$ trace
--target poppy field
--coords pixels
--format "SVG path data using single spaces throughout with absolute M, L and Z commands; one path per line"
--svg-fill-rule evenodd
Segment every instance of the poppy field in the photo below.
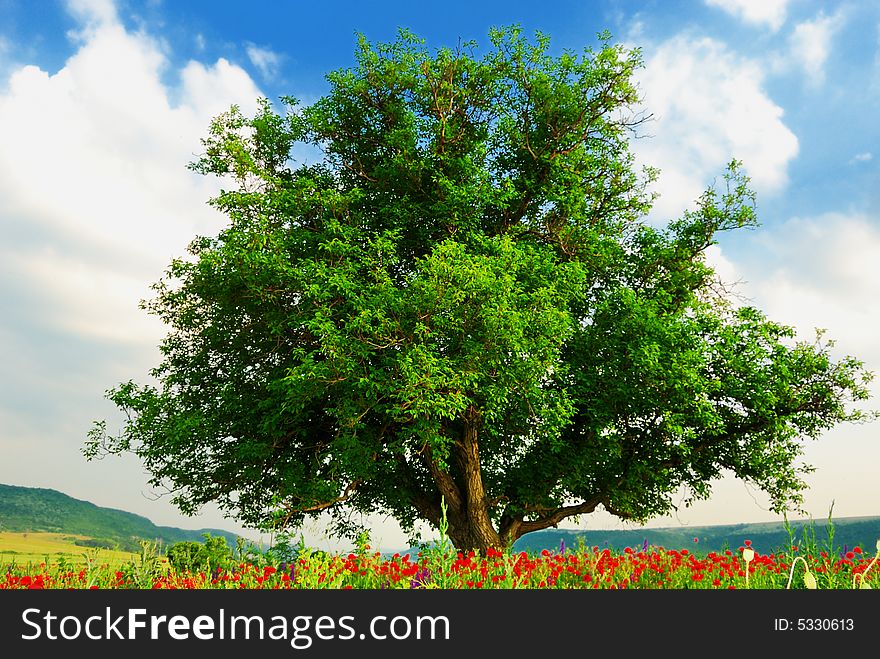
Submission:
M 273 561 L 270 553 L 248 555 L 246 560 L 227 559 L 220 565 L 199 570 L 174 568 L 165 557 L 152 553 L 146 545 L 140 557 L 121 566 L 98 562 L 85 554 L 83 563 L 73 564 L 63 561 L 0 565 L 0 589 L 786 589 L 859 589 L 880 588 L 880 539 L 874 553 L 857 546 L 833 553 L 812 546 L 803 549 L 793 544 L 784 551 L 762 554 L 745 539 L 741 547 L 702 555 L 688 550 L 643 546 L 615 550 L 584 546 L 533 553 L 489 550 L 485 555 L 459 552 L 446 546 L 408 554 L 381 555 L 362 542 L 352 554 L 329 554 L 302 547 L 290 561 Z

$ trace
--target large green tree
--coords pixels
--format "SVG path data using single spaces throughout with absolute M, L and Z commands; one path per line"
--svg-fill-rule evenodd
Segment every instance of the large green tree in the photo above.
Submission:
M 633 76 L 641 57 L 601 36 L 596 47 L 552 56 L 546 36 L 526 37 L 514 27 L 491 31 L 489 52 L 478 57 L 475 43 L 433 50 L 404 30 L 393 44 L 358 43 L 355 67 L 328 75 L 329 94 L 307 107 L 285 97 L 280 112 L 264 99 L 252 117 L 234 107 L 213 121 L 200 158 L 190 167 L 231 184 L 210 202 L 230 219 L 218 236 L 195 238 L 186 257 L 174 260 L 146 308 L 170 326 L 152 384 L 122 383 L 106 394 L 127 415 L 117 435 L 97 421 L 83 450 L 88 456 L 133 451 L 186 514 L 212 501 L 248 526 L 293 529 L 311 515 L 328 512 L 338 534 L 356 533 L 361 513 L 388 513 L 411 533 L 422 520 L 438 528 L 445 513 L 450 540 L 461 549 L 501 548 L 528 533 L 601 508 L 624 519 L 643 521 L 674 509 L 673 495 L 684 488 L 693 500 L 709 497 L 713 482 L 728 471 L 766 491 L 779 512 L 803 502 L 802 441 L 859 414 L 855 401 L 866 399 L 869 375 L 855 358 L 832 359 L 827 341 L 799 341 L 791 328 L 769 321 L 758 309 L 731 304 L 704 256 L 719 232 L 755 225 L 754 198 L 736 161 L 692 209 L 660 230 L 646 222 L 653 171 L 636 171 L 628 142 L 642 122 Z M 297 151 L 319 154 L 303 165 L 292 158 Z

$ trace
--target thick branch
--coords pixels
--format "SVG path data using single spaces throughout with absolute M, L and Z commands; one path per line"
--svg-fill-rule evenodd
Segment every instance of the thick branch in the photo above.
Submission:
M 459 512 L 462 508 L 462 495 L 458 486 L 448 472 L 441 469 L 437 461 L 433 456 L 433 452 L 430 447 L 426 447 L 423 453 L 425 462 L 441 494 L 445 499 L 447 505 L 454 510 Z
M 507 544 L 528 533 L 556 526 L 565 519 L 572 516 L 591 513 L 595 510 L 596 506 L 603 502 L 602 497 L 595 495 L 578 504 L 556 508 L 534 520 L 526 521 L 520 518 L 508 518 L 502 525 L 500 532 L 501 537 Z
M 354 479 L 344 490 L 342 495 L 331 500 L 308 507 L 299 507 L 292 510 L 295 512 L 310 512 L 323 510 L 348 499 L 354 494 L 356 489 L 361 482 L 361 479 Z

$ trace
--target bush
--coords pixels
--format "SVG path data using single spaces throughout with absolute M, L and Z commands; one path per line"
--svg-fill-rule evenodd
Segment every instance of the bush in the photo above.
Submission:
M 166 557 L 170 565 L 177 571 L 204 572 L 219 568 L 225 568 L 230 565 L 232 558 L 232 550 L 228 545 L 225 538 L 221 536 L 214 537 L 209 534 L 204 534 L 205 542 L 201 543 L 196 541 L 184 541 L 173 544 L 166 551 Z

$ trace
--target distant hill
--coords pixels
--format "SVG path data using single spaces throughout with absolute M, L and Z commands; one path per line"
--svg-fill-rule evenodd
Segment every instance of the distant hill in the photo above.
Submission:
M 701 554 L 728 549 L 735 550 L 744 545 L 744 541 L 750 540 L 753 548 L 762 555 L 789 548 L 790 538 L 783 523 L 769 523 L 605 530 L 554 529 L 530 533 L 520 538 L 514 545 L 514 550 L 537 553 L 545 549 L 555 551 L 564 543 L 567 548 L 576 549 L 580 541 L 586 546 L 621 550 L 627 547 L 641 548 L 645 545 L 677 550 L 686 549 Z M 836 551 L 859 546 L 869 555 L 875 553 L 877 541 L 880 537 L 880 516 L 831 519 L 831 529 L 827 520 L 788 520 L 795 544 L 802 546 L 812 542 L 821 550 L 827 549 L 830 529 L 833 533 L 831 541 Z
M 0 531 L 23 532 L 59 532 L 87 536 L 93 539 L 82 543 L 89 546 L 114 547 L 128 551 L 139 551 L 141 542 L 145 540 L 164 546 L 183 541 L 204 541 L 203 534 L 225 537 L 230 546 L 235 546 L 238 536 L 231 532 L 215 529 L 190 530 L 156 525 L 145 517 L 120 510 L 98 506 L 92 503 L 74 498 L 52 489 L 32 488 L 0 484 Z
M 23 532 L 49 531 L 92 537 L 86 544 L 139 552 L 141 540 L 153 541 L 165 546 L 182 541 L 204 541 L 203 534 L 225 537 L 230 546 L 235 546 L 238 536 L 231 532 L 215 529 L 188 530 L 156 525 L 145 517 L 120 510 L 101 507 L 89 502 L 76 499 L 55 490 L 14 486 L 0 484 L 0 531 Z M 641 548 L 645 545 L 670 549 L 687 549 L 700 554 L 739 548 L 748 539 L 756 551 L 765 555 L 789 546 L 789 536 L 782 523 L 768 523 L 604 530 L 552 529 L 527 534 L 514 543 L 514 550 L 538 553 L 543 550 L 558 551 L 562 543 L 569 549 L 577 549 L 579 542 L 586 546 L 621 550 L 627 547 Z M 831 519 L 835 550 L 861 546 L 867 554 L 873 554 L 880 535 L 880 516 Z M 821 550 L 826 549 L 828 541 L 828 519 L 815 520 L 792 520 L 790 524 L 795 543 L 803 546 L 805 538 L 812 538 Z

